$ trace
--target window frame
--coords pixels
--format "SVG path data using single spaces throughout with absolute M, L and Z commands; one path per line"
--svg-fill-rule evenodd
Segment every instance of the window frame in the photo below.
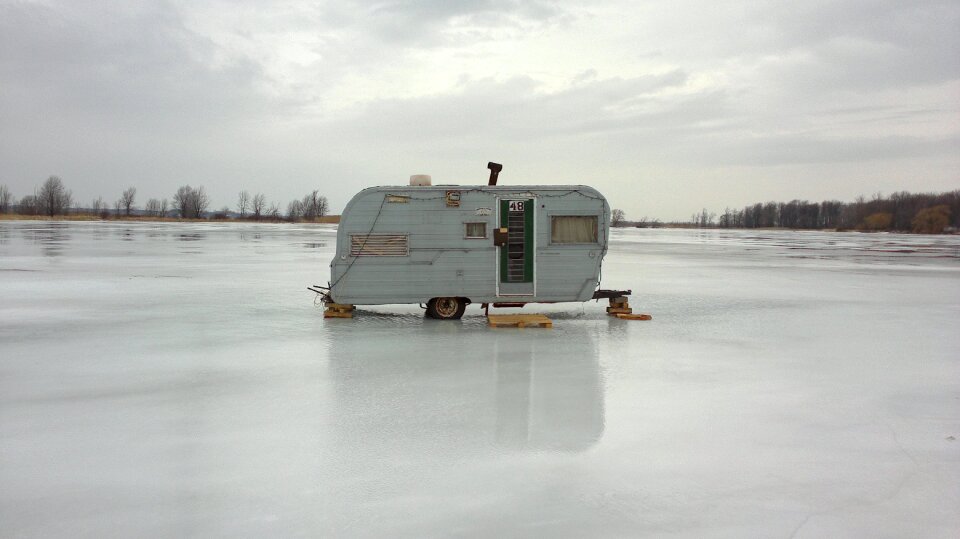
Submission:
M 487 221 L 467 221 L 463 223 L 464 225 L 464 239 L 486 239 L 489 237 L 488 232 L 489 229 Z M 469 225 L 483 225 L 483 236 L 473 236 L 469 235 Z
M 602 232 L 601 227 L 601 220 L 599 215 L 595 214 L 573 213 L 551 213 L 549 216 L 549 245 L 554 246 L 596 246 L 600 245 Z M 586 218 L 593 219 L 595 224 L 594 230 L 595 234 L 593 241 L 583 242 L 563 242 L 555 241 L 553 230 L 553 224 L 555 218 Z

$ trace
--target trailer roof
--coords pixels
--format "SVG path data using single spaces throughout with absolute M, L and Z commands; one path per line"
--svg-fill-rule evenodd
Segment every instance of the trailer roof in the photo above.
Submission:
M 357 202 L 368 196 L 380 193 L 387 195 L 394 194 L 413 195 L 417 193 L 430 194 L 426 197 L 413 197 L 417 200 L 433 198 L 442 198 L 444 191 L 457 190 L 463 193 L 475 192 L 486 193 L 501 193 L 522 196 L 528 194 L 535 196 L 542 192 L 544 197 L 565 197 L 569 195 L 579 195 L 588 199 L 601 200 L 606 207 L 607 202 L 604 196 L 594 188 L 586 185 L 499 185 L 495 186 L 483 185 L 449 185 L 413 186 L 408 185 L 388 186 L 375 186 L 366 188 L 354 195 L 341 212 L 345 216 Z
M 563 185 L 494 185 L 496 186 L 469 184 L 435 184 L 437 185 L 423 186 L 400 185 L 388 186 L 373 186 L 365 189 L 362 191 L 373 190 L 395 190 L 399 189 L 420 190 L 431 190 L 457 188 L 473 190 L 510 191 L 517 191 L 549 190 L 572 191 L 583 189 L 591 190 L 596 192 L 596 189 L 590 186 L 581 184 L 571 185 L 567 184 Z

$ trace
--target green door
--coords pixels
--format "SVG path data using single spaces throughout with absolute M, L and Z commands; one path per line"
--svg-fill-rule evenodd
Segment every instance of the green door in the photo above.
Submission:
M 500 200 L 500 226 L 507 228 L 508 232 L 507 244 L 500 247 L 500 289 L 503 294 L 533 294 L 534 250 L 534 199 L 522 199 L 518 200 Z M 528 285 L 516 286 L 512 283 L 529 283 Z

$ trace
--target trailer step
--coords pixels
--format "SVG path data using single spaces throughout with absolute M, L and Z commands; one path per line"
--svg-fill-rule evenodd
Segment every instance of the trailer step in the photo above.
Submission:
M 522 329 L 527 327 L 544 328 L 552 328 L 552 322 L 545 315 L 539 314 L 513 314 L 509 315 L 487 315 L 489 326 L 495 328 L 514 327 Z

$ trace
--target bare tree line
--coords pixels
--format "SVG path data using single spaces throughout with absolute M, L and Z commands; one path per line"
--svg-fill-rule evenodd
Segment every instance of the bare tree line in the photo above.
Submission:
M 960 228 L 960 190 L 939 193 L 912 193 L 901 191 L 886 197 L 877 192 L 869 201 L 862 195 L 851 203 L 832 200 L 819 202 L 801 201 L 756 203 L 740 209 L 726 208 L 720 215 L 705 208 L 693 214 L 688 222 L 672 222 L 667 226 L 706 228 L 766 228 L 821 229 L 931 233 L 953 232 Z M 638 221 L 629 221 L 621 209 L 612 209 L 610 223 L 613 228 L 631 226 L 642 228 L 663 226 L 658 219 L 650 220 L 645 217 Z
M 250 191 L 243 190 L 238 194 L 236 208 L 240 218 L 248 218 L 254 220 L 261 220 L 265 219 L 276 220 L 284 219 L 290 221 L 298 221 L 303 220 L 312 221 L 327 216 L 329 212 L 329 204 L 326 197 L 319 194 L 319 190 L 314 190 L 306 195 L 301 199 L 295 199 L 288 204 L 286 214 L 282 214 L 279 206 L 275 203 L 267 204 L 266 196 L 262 193 L 257 193 L 251 196 Z
M 136 187 L 130 187 L 123 192 L 118 202 L 118 207 L 125 209 L 125 216 L 130 216 L 133 206 L 135 200 L 136 192 Z
M 319 195 L 319 191 L 315 190 L 306 195 L 300 200 L 293 200 L 288 204 L 287 217 L 292 220 L 296 220 L 300 219 L 307 220 L 313 220 L 320 217 L 324 217 L 329 211 L 329 205 L 326 197 Z
M 44 215 L 52 217 L 58 215 L 65 214 L 69 211 L 72 201 L 72 193 L 66 189 L 61 179 L 57 176 L 51 176 L 31 195 L 26 195 L 17 201 L 7 186 L 0 184 L 0 212 L 6 213 L 15 211 L 25 215 Z
M 704 209 L 693 215 L 687 225 L 703 228 L 762 228 L 825 229 L 930 233 L 939 233 L 960 227 L 960 190 L 941 193 L 922 193 L 896 192 L 886 198 L 877 192 L 869 201 L 862 195 L 851 203 L 832 200 L 819 202 L 801 201 L 756 203 L 740 209 L 726 208 L 723 213 L 717 214 Z
M 76 204 L 71 192 L 65 188 L 62 180 L 56 176 L 51 176 L 31 195 L 26 195 L 18 201 L 6 185 L 0 185 L 0 213 L 17 213 L 23 215 L 45 215 L 51 217 L 59 215 L 76 214 L 94 215 L 105 219 L 114 216 L 124 216 L 177 217 L 195 219 L 205 218 L 210 204 L 210 199 L 203 186 L 193 187 L 189 185 L 180 186 L 171 199 L 150 198 L 141 210 L 137 210 L 136 201 L 137 189 L 132 186 L 124 190 L 112 205 L 99 196 L 93 200 L 88 208 L 82 208 Z M 278 203 L 269 203 L 262 192 L 251 196 L 248 190 L 239 192 L 237 203 L 237 214 L 240 219 L 261 220 L 315 220 L 329 214 L 329 204 L 327 198 L 315 190 L 300 199 L 296 199 L 288 205 L 286 216 L 282 213 Z M 225 207 L 212 215 L 216 219 L 227 219 L 230 214 L 230 207 Z
M 179 188 L 173 198 L 172 203 L 173 210 L 179 214 L 181 218 L 200 218 L 206 210 L 209 205 L 209 198 L 202 186 L 193 189 L 190 185 L 186 185 Z

